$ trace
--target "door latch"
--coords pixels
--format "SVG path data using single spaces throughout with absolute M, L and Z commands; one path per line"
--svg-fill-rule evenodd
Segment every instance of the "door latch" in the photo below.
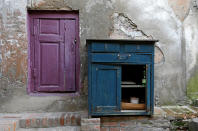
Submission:
M 76 44 L 77 41 L 75 37 L 74 43 Z

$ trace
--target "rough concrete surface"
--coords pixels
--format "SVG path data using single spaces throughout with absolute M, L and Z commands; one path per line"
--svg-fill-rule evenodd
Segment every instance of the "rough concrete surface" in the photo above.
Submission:
M 197 19 L 197 7 L 193 6 L 191 0 L 186 0 L 182 1 L 178 0 L 129 0 L 83 0 L 79 1 L 71 0 L 22 0 L 18 1 L 14 0 L 0 0 L 0 86 L 0 112 L 42 112 L 49 111 L 53 112 L 60 111 L 72 111 L 87 110 L 87 64 L 86 41 L 87 38 L 94 38 L 98 39 L 107 38 L 125 38 L 129 39 L 133 38 L 140 39 L 146 39 L 151 38 L 160 40 L 159 41 L 156 48 L 155 69 L 155 103 L 159 105 L 170 104 L 175 104 L 179 102 L 183 104 L 186 94 L 186 86 L 188 82 L 195 74 L 195 70 L 197 70 L 197 57 L 198 47 L 196 43 L 198 26 Z M 26 90 L 27 86 L 27 70 L 28 66 L 27 59 L 28 55 L 27 30 L 27 9 L 40 10 L 79 10 L 80 24 L 80 48 L 81 70 L 81 88 L 79 92 L 72 95 L 68 94 L 64 96 L 32 96 L 28 95 Z
M 189 123 L 193 122 L 197 123 L 197 116 L 198 108 L 187 106 L 164 106 L 160 107 L 154 107 L 154 114 L 152 117 L 144 116 L 120 116 L 108 117 L 92 118 L 88 118 L 87 112 L 64 112 L 32 113 L 0 113 L 0 131 L 26 131 L 24 130 L 31 131 L 60 130 L 60 131 L 65 130 L 73 130 L 94 131 L 100 131 L 98 130 L 105 131 L 119 130 L 126 131 L 147 130 L 151 131 L 156 130 L 163 130 L 161 131 L 167 130 L 167 131 L 171 130 L 175 131 L 176 130 L 188 130 L 191 125 Z
M 64 127 L 60 127 L 46 128 L 39 128 L 25 129 L 19 129 L 16 131 L 80 131 L 80 128 L 78 127 L 71 127 L 73 126 L 69 127 L 71 126 L 68 126 Z
M 192 120 L 189 124 L 189 130 L 192 131 L 197 131 L 198 127 L 198 118 L 196 118 L 192 119 Z

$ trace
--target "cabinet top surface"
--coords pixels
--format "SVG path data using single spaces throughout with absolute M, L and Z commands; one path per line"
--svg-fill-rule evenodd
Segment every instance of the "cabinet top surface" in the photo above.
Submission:
M 143 42 L 146 43 L 144 42 L 151 44 L 155 44 L 153 43 L 158 42 L 158 40 L 150 39 L 141 40 L 139 39 L 87 39 L 87 44 L 89 44 L 93 42 L 102 42 L 100 43 L 104 42 L 108 42 L 106 43 L 110 42 L 108 43 L 115 42 L 122 42 L 120 43 L 125 42 L 127 42 L 133 44 L 135 43 L 133 42 L 138 42 L 139 43 Z

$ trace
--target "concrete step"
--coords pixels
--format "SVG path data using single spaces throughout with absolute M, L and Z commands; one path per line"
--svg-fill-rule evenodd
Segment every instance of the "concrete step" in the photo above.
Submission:
M 29 129 L 25 128 L 21 128 L 15 131 L 80 131 L 80 127 L 78 126 L 73 127 L 75 126 L 63 126 L 65 127 L 60 127 L 46 128 L 27 128 Z
M 66 113 L 44 113 L 38 114 L 40 113 L 34 114 L 28 114 L 27 116 L 23 116 L 23 118 L 19 120 L 19 124 L 21 128 L 46 128 L 51 127 L 68 126 L 80 126 L 81 117 L 80 113 L 68 112 Z
M 18 127 L 23 128 L 46 128 L 66 126 L 80 126 L 81 117 L 83 118 L 88 116 L 87 113 L 88 112 L 53 112 L 49 113 L 29 113 L 15 114 L 11 113 L 5 114 L 0 114 L 0 131 L 12 131 Z M 3 130 L 4 129 L 6 130 Z
M 19 129 L 19 124 L 18 120 L 9 120 L 5 119 L 7 120 L 3 119 L 0 119 L 0 131 L 17 131 L 15 130 Z

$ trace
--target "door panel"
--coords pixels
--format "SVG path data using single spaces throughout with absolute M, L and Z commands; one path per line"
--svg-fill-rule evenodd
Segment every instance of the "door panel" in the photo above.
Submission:
M 60 75 L 59 68 L 59 61 L 60 55 L 59 44 L 57 43 L 41 43 L 41 69 L 40 67 L 41 73 L 41 85 L 58 85 L 59 83 Z M 50 55 L 47 53 L 50 52 Z
M 76 51 L 75 47 L 76 49 L 75 35 L 76 31 L 75 33 L 75 20 L 65 20 L 64 22 L 65 34 L 64 32 L 65 44 L 65 73 L 66 71 L 65 76 L 66 90 L 69 91 L 75 91 L 75 72 L 74 74 L 75 70 L 75 58 L 76 52 L 74 51 Z
M 59 36 L 60 31 L 59 30 L 60 24 L 59 19 L 40 19 L 40 34 L 58 34 Z
M 75 79 L 75 52 L 72 52 L 75 47 L 71 44 L 75 38 L 75 20 L 56 19 L 44 18 L 46 19 L 38 18 L 34 20 L 35 52 L 35 61 L 34 59 L 35 65 L 35 89 L 38 91 L 44 92 L 59 91 L 75 91 Z M 64 28 L 68 25 L 69 29 Z
M 92 77 L 93 85 L 92 85 L 94 90 L 92 90 L 92 102 L 93 100 L 92 111 L 95 112 L 99 113 L 106 112 L 116 112 L 120 110 L 120 102 L 121 96 L 120 98 L 121 92 L 120 92 L 121 74 L 120 76 L 121 71 L 121 67 L 117 66 L 103 65 L 94 65 L 92 68 Z
M 151 72 L 151 66 L 152 65 L 148 64 L 146 66 L 146 78 L 147 80 L 146 87 L 147 85 L 146 90 L 146 94 L 147 92 L 146 97 L 147 95 L 146 102 L 147 100 L 146 104 L 147 102 L 146 108 L 147 112 L 151 111 L 151 95 L 150 97 L 151 91 L 151 82 L 150 84 L 151 80 L 150 74 Z

